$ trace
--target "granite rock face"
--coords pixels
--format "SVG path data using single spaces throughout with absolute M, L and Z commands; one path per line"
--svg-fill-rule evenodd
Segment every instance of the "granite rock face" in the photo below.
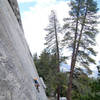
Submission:
M 43 88 L 36 69 L 30 52 L 24 36 L 23 30 L 21 25 L 21 21 L 20 17 L 19 10 L 14 10 L 18 5 L 16 1 L 17 0 L 0 0 L 0 100 L 47 100 L 47 98 L 45 94 L 45 90 Z M 33 78 L 38 78 L 40 86 L 39 88 L 40 92 L 37 91 L 35 87 L 35 85 L 33 81 Z M 12 4 L 15 5 L 13 9 L 12 7 L 13 7 Z M 20 21 L 17 20 L 20 19 Z M 13 1 L 14 3 L 11 2 Z
M 17 20 L 21 27 L 22 27 L 22 25 L 20 13 L 18 5 L 17 0 L 8 0 L 9 3 L 17 19 Z

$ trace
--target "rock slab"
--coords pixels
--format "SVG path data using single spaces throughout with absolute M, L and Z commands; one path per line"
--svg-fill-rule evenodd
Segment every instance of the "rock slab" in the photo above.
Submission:
M 12 6 L 9 2 L 9 0 L 0 0 L 0 100 L 47 100 L 47 98 L 45 94 L 45 90 L 44 90 L 40 81 L 40 86 L 39 88 L 40 92 L 37 91 L 34 84 L 33 79 L 37 77 L 39 80 L 39 77 L 33 61 L 32 58 L 30 51 L 26 42 L 21 24 L 18 20 L 18 17 L 20 20 L 20 17 L 16 15 L 13 9 L 12 10 Z M 17 4 L 17 1 L 15 0 L 10 0 L 12 3 L 12 1 L 16 1 Z

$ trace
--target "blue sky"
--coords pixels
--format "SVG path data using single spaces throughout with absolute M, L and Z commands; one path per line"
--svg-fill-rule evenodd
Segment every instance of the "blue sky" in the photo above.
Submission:
M 35 7 L 33 6 L 37 5 L 37 2 L 34 0 L 30 2 L 25 3 L 27 2 L 19 3 L 19 7 L 22 14 L 24 11 L 28 11 L 30 7 Z M 98 5 L 98 8 L 100 8 L 100 0 L 94 0 L 97 1 Z M 69 1 L 67 0 L 56 0 L 56 2 L 65 1 Z
M 23 2 L 19 2 L 19 8 L 20 8 L 21 13 L 23 13 L 24 11 L 28 11 L 30 7 L 35 7 L 36 5 L 38 5 L 38 2 L 36 0 L 32 0 L 28 2 L 28 0 L 27 0 L 27 2 L 24 2 L 24 0 L 22 0 Z M 66 0 L 56 0 L 56 3 L 63 1 L 65 2 Z M 19 1 L 19 0 L 18 0 Z M 20 1 L 21 1 L 21 0 Z M 25 1 L 26 1 L 26 0 Z M 68 0 L 67 1 L 68 1 Z
M 32 7 L 36 5 L 36 2 L 30 2 L 26 3 L 19 3 L 19 7 L 21 12 L 22 13 L 29 10 L 30 7 Z
M 99 9 L 100 7 L 100 0 L 96 0 L 98 4 Z

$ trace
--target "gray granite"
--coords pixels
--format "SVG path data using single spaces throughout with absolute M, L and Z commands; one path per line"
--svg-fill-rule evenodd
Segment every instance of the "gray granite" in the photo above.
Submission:
M 32 58 L 31 54 L 25 39 L 23 31 L 12 7 L 8 1 L 9 0 L 0 0 L 0 100 L 47 100 L 47 98 L 45 94 L 45 91 L 40 81 L 38 82 L 40 83 L 40 87 L 39 88 L 40 92 L 37 91 L 34 84 L 33 79 L 37 77 L 39 81 L 39 79 L 39 77 L 33 61 Z M 10 0 L 13 1 L 17 1 L 15 0 Z
M 9 3 L 17 19 L 17 20 L 21 27 L 22 29 L 22 24 L 21 20 L 20 11 L 18 5 L 17 0 L 8 0 Z

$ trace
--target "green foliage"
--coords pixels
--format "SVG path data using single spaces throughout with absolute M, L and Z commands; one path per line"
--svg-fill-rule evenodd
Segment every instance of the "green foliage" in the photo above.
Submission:
M 43 78 L 45 82 L 47 87 L 46 92 L 48 96 L 55 96 L 57 92 L 57 86 L 60 85 L 60 96 L 66 96 L 66 90 L 68 87 L 67 88 L 68 83 L 68 79 L 69 73 L 63 73 L 59 72 L 59 74 L 56 70 L 56 66 L 55 61 L 56 60 L 55 55 L 52 54 L 52 55 L 44 50 L 40 56 L 39 58 L 35 53 L 34 57 L 34 61 L 39 74 L 39 76 L 43 77 Z M 83 70 L 79 69 L 75 69 L 73 77 L 74 78 L 73 81 L 72 90 L 73 88 L 72 93 L 72 99 L 75 100 L 100 100 L 97 98 L 100 98 L 99 91 L 100 93 L 100 80 L 98 79 L 92 79 L 87 76 L 88 75 L 84 73 Z
M 99 76 L 97 79 L 88 77 L 87 74 L 86 74 L 80 69 L 75 69 L 73 82 L 72 89 L 73 89 L 72 94 L 72 99 L 75 100 L 99 100 L 100 96 L 100 81 Z
M 53 54 L 48 53 L 45 49 L 39 57 L 37 57 L 36 53 L 34 56 L 34 60 L 37 70 L 39 74 L 39 76 L 43 77 L 43 78 L 45 82 L 47 87 L 46 92 L 48 96 L 55 96 L 57 92 L 57 86 L 60 85 L 60 87 L 66 90 L 67 82 L 66 73 L 63 73 L 59 72 L 58 74 L 56 63 L 56 56 Z

